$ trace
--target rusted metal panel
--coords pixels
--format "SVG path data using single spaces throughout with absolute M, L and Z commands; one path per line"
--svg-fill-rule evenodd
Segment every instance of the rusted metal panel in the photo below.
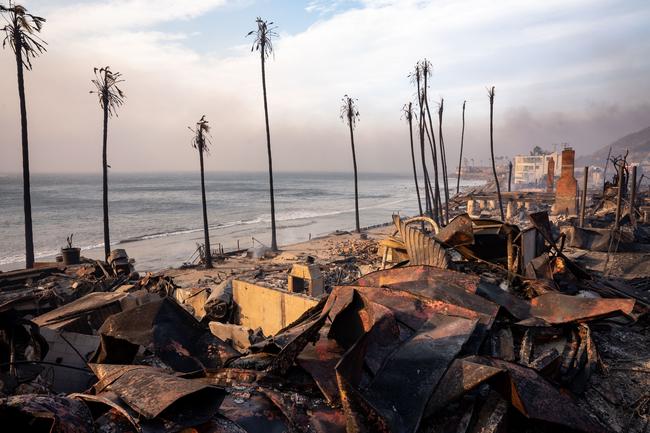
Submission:
M 636 302 L 632 299 L 600 298 L 586 298 L 567 295 L 556 293 L 548 293 L 532 299 L 530 302 L 531 308 L 531 316 L 542 319 L 549 324 L 560 324 L 581 322 L 593 320 L 614 315 L 630 315 Z
M 436 238 L 442 242 L 450 246 L 469 245 L 474 244 L 474 239 L 473 222 L 471 218 L 468 214 L 462 214 L 457 216 L 436 234 Z
M 422 291 L 428 288 L 435 288 L 446 289 L 450 287 L 461 288 L 471 293 L 475 293 L 479 283 L 480 277 L 470 274 L 460 272 L 449 269 L 443 269 L 431 266 L 419 265 L 421 266 L 408 266 L 377 271 L 366 274 L 357 280 L 354 284 L 359 286 L 380 287 L 388 287 L 419 292 L 425 295 L 428 295 Z
M 209 418 L 216 413 L 216 409 L 223 398 L 223 391 L 202 381 L 185 379 L 165 373 L 163 370 L 147 366 L 128 365 L 89 364 L 98 379 L 98 383 L 94 385 L 96 393 L 100 394 L 105 391 L 113 391 L 134 410 L 148 419 L 153 419 L 175 404 L 185 409 L 190 407 L 187 400 L 191 400 L 193 415 L 198 418 L 205 417 Z
M 359 392 L 363 362 L 374 338 L 386 338 L 385 332 L 370 332 L 343 356 L 337 368 L 339 383 L 344 393 L 353 398 L 353 402 L 365 408 L 373 407 L 371 418 L 376 420 L 378 428 L 383 429 L 387 427 L 392 431 L 411 432 L 417 430 L 429 396 L 449 365 L 471 335 L 476 325 L 477 321 L 433 313 L 417 330 L 415 334 L 390 353 L 368 385 L 366 392 Z M 348 412 L 356 412 L 348 397 Z M 356 419 L 355 415 L 347 414 Z M 400 336 L 393 336 L 393 340 Z M 356 423 L 363 424 L 363 420 Z
M 541 295 L 529 301 L 523 300 L 493 285 L 482 283 L 479 287 L 479 294 L 502 306 L 516 318 L 521 321 L 517 324 L 534 326 L 583 322 L 614 315 L 630 315 L 634 307 L 635 301 L 631 299 L 601 298 L 586 298 L 567 295 L 551 292 Z

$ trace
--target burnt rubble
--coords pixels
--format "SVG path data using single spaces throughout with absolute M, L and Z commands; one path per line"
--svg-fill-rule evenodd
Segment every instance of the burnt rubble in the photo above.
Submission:
M 165 274 L 140 275 L 93 260 L 75 266 L 53 266 L 0 274 L 0 419 L 22 431 L 51 432 L 463 432 L 645 432 L 649 421 L 647 308 L 650 277 L 615 278 L 589 268 L 572 258 L 576 250 L 563 227 L 577 227 L 537 211 L 523 224 L 461 214 L 443 228 L 423 216 L 408 221 L 395 216 L 393 233 L 381 241 L 354 238 L 331 246 L 329 262 L 308 257 L 301 265 L 256 260 L 256 266 L 187 289 Z M 264 281 L 275 293 L 293 293 L 308 302 L 299 317 L 270 334 L 240 325 L 233 278 L 241 278 L 247 286 Z M 646 230 L 641 218 L 631 218 L 638 230 Z M 641 246 L 646 238 L 635 236 L 631 242 Z

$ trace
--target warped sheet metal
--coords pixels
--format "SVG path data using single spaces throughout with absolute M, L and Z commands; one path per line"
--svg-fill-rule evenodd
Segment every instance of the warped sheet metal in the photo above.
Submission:
M 201 418 L 204 422 L 216 413 L 216 409 L 223 398 L 223 391 L 200 380 L 184 379 L 164 372 L 163 370 L 148 366 L 126 365 L 89 364 L 93 371 L 98 378 L 98 382 L 94 386 L 96 393 L 100 395 L 106 391 L 112 391 L 134 410 L 145 418 L 150 419 L 158 417 L 166 410 L 191 411 L 194 418 Z
M 175 302 L 167 298 L 163 298 L 114 315 L 108 318 L 99 331 L 101 339 L 100 347 L 92 358 L 92 363 L 131 364 L 140 346 L 148 349 L 177 372 L 189 372 L 217 368 L 223 366 L 227 360 L 239 356 L 238 352 L 203 328 L 193 316 Z
M 457 216 L 444 227 L 436 234 L 436 238 L 442 242 L 450 246 L 470 245 L 474 243 L 474 238 L 473 221 L 469 215 L 465 213 Z
M 588 298 L 572 296 L 553 292 L 546 293 L 527 301 L 521 299 L 493 285 L 486 284 L 479 287 L 479 294 L 502 306 L 511 314 L 521 322 L 517 324 L 534 326 L 545 325 L 552 325 L 583 322 L 616 315 L 630 316 L 636 302 L 632 299 L 606 298 Z
M 460 272 L 449 269 L 443 269 L 431 266 L 419 265 L 408 266 L 371 272 L 358 279 L 354 284 L 361 286 L 378 287 L 388 287 L 418 292 L 426 296 L 425 290 L 429 288 L 434 289 L 446 289 L 450 287 L 459 288 L 471 293 L 476 293 L 477 288 L 480 281 L 480 277 L 470 274 Z
M 94 330 L 99 329 L 106 319 L 112 315 L 122 311 L 121 300 L 129 296 L 129 293 L 115 292 L 93 292 L 58 308 L 34 318 L 34 322 L 43 327 L 47 327 L 57 330 L 64 330 L 92 335 Z
M 447 368 L 473 334 L 478 321 L 478 315 L 472 311 L 472 318 L 467 318 L 436 312 L 436 303 L 409 293 L 390 289 L 354 287 L 336 287 L 330 297 L 332 301 L 331 311 L 339 311 L 332 319 L 330 336 L 341 346 L 348 349 L 336 366 L 336 373 L 340 396 L 348 421 L 348 427 L 362 431 L 380 431 L 413 432 L 417 430 L 427 401 L 435 386 Z M 337 308 L 337 299 L 343 300 L 344 308 Z M 349 302 L 351 290 L 356 302 Z

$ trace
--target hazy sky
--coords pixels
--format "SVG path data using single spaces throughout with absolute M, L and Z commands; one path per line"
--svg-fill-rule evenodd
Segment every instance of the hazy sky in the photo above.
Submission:
M 30 12 L 48 18 L 42 36 L 49 44 L 47 53 L 34 62 L 34 70 L 26 74 L 31 160 L 33 172 L 99 172 L 101 165 L 101 112 L 95 96 L 90 94 L 93 67 L 108 65 L 125 75 L 126 104 L 109 123 L 109 161 L 114 171 L 194 170 L 199 159 L 190 145 L 190 127 L 205 113 L 213 128 L 212 152 L 206 163 L 209 170 L 266 170 L 266 156 L 259 56 L 250 52 L 251 39 L 245 37 L 258 15 L 277 23 L 279 35 L 267 67 L 268 92 L 274 162 L 277 170 L 351 170 L 348 130 L 338 117 L 341 98 L 346 93 L 358 98 L 361 120 L 355 133 L 360 171 L 409 171 L 408 130 L 399 110 L 415 93 L 407 77 L 417 60 L 427 57 L 434 66 L 430 92 L 435 101 L 445 97 L 445 136 L 450 167 L 457 165 L 462 100 L 467 99 L 466 150 L 477 163 L 489 155 L 487 86 L 496 86 L 495 143 L 498 155 L 510 155 L 567 141 L 580 153 L 589 152 L 633 131 L 650 126 L 650 3 L 646 0 L 498 0 L 360 0 L 101 0 L 24 0 Z M 14 56 L 8 49 L 0 52 L 0 172 L 20 171 L 20 136 Z

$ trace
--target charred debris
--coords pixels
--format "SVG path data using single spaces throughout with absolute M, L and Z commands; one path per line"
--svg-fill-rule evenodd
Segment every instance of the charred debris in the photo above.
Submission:
M 456 432 L 645 432 L 650 418 L 648 334 L 649 276 L 625 276 L 611 267 L 620 251 L 648 251 L 647 199 L 632 182 L 624 193 L 625 164 L 618 164 L 616 177 L 599 194 L 589 194 L 591 205 L 573 202 L 573 212 L 557 208 L 563 180 L 556 194 L 503 192 L 507 221 L 501 221 L 493 192 L 486 189 L 466 191 L 452 198 L 450 209 L 458 210 L 444 227 L 428 216 L 405 219 L 395 216 L 387 237 L 348 235 L 320 257 L 277 256 L 273 259 L 222 255 L 219 262 L 237 261 L 248 264 L 227 272 L 216 270 L 193 285 L 181 287 L 171 275 L 135 273 L 124 250 L 111 253 L 108 262 L 85 260 L 75 266 L 58 264 L 0 274 L 0 419 L 22 431 L 51 432 Z

